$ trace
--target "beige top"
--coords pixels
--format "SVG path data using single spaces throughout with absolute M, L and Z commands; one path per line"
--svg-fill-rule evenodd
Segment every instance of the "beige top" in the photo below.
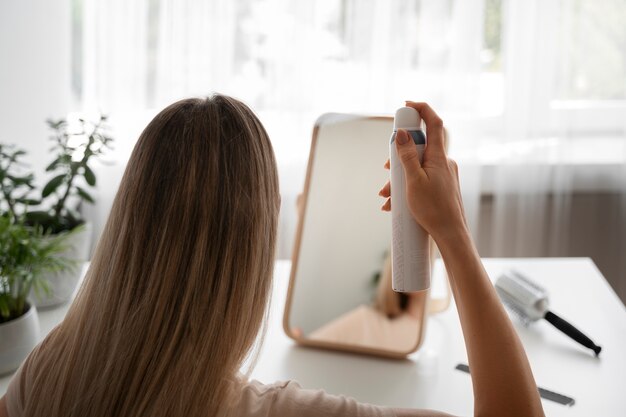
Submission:
M 242 381 L 242 387 L 241 396 L 232 415 L 246 417 L 278 416 L 283 417 L 320 417 L 324 416 L 359 417 L 395 417 L 395 414 L 391 408 L 380 407 L 368 404 L 360 403 L 353 399 L 342 395 L 332 395 L 320 390 L 303 389 L 297 382 L 293 381 L 278 382 L 270 385 L 265 385 L 258 381 L 254 380 L 247 382 Z M 11 381 L 6 394 L 6 404 L 9 417 L 19 417 L 23 415 L 24 403 L 28 400 L 24 395 L 26 381 L 23 375 L 28 373 L 22 369 L 28 366 L 28 359 L 22 365 Z
M 252 380 L 244 385 L 243 394 L 233 415 L 254 417 L 269 416 L 292 417 L 312 417 L 333 416 L 350 417 L 354 416 L 373 417 L 395 417 L 395 414 L 391 408 L 381 407 L 358 402 L 352 398 L 341 395 L 331 395 L 322 390 L 303 389 L 297 382 L 293 381 L 278 382 L 270 385 L 265 385 L 258 381 Z

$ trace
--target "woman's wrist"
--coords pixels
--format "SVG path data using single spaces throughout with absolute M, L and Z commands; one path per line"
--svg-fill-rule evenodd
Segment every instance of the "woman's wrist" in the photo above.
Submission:
M 439 250 L 443 258 L 450 256 L 459 251 L 464 251 L 474 246 L 472 238 L 467 226 L 464 222 L 456 225 L 443 228 L 440 232 L 433 236 Z

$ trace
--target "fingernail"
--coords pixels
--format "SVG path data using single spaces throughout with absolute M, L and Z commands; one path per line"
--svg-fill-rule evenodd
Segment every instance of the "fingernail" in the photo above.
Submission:
M 396 138 L 399 144 L 402 145 L 406 144 L 408 141 L 408 135 L 406 131 L 402 129 L 398 129 L 396 136 Z

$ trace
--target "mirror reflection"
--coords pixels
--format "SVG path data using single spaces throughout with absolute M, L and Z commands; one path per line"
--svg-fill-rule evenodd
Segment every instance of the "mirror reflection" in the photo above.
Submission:
M 327 341 L 349 345 L 359 345 L 387 350 L 408 351 L 415 347 L 422 315 L 423 301 L 419 294 L 401 294 L 391 291 L 391 267 L 388 255 L 381 272 L 375 274 L 372 280 L 372 284 L 375 288 L 373 298 L 370 302 L 364 302 L 315 329 L 308 334 L 309 339 L 321 341 Z M 296 334 L 303 335 L 302 329 L 294 328 Z
M 285 329 L 289 335 L 301 344 L 393 356 L 402 356 L 416 350 L 421 340 L 427 292 L 404 294 L 391 291 L 391 264 L 390 260 L 391 220 L 388 213 L 380 211 L 381 201 L 377 193 L 388 178 L 388 172 L 382 167 L 388 155 L 388 143 L 393 121 L 390 117 L 368 117 L 331 114 L 321 117 L 315 128 L 306 182 L 299 209 L 301 218 L 296 237 L 289 294 L 285 314 Z

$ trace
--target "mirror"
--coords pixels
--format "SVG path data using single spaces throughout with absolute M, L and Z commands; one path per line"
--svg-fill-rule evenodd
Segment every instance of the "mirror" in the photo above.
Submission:
M 343 350 L 389 357 L 401 358 L 418 349 L 421 343 L 427 314 L 428 291 L 406 294 L 395 293 L 391 289 L 391 267 L 390 263 L 391 215 L 380 210 L 383 201 L 378 195 L 379 190 L 388 178 L 388 172 L 382 166 L 388 156 L 388 145 L 393 126 L 393 117 L 374 117 L 338 114 L 324 114 L 315 124 L 303 195 L 299 200 L 298 210 L 300 215 L 292 258 L 292 268 L 283 324 L 287 335 L 302 345 Z

